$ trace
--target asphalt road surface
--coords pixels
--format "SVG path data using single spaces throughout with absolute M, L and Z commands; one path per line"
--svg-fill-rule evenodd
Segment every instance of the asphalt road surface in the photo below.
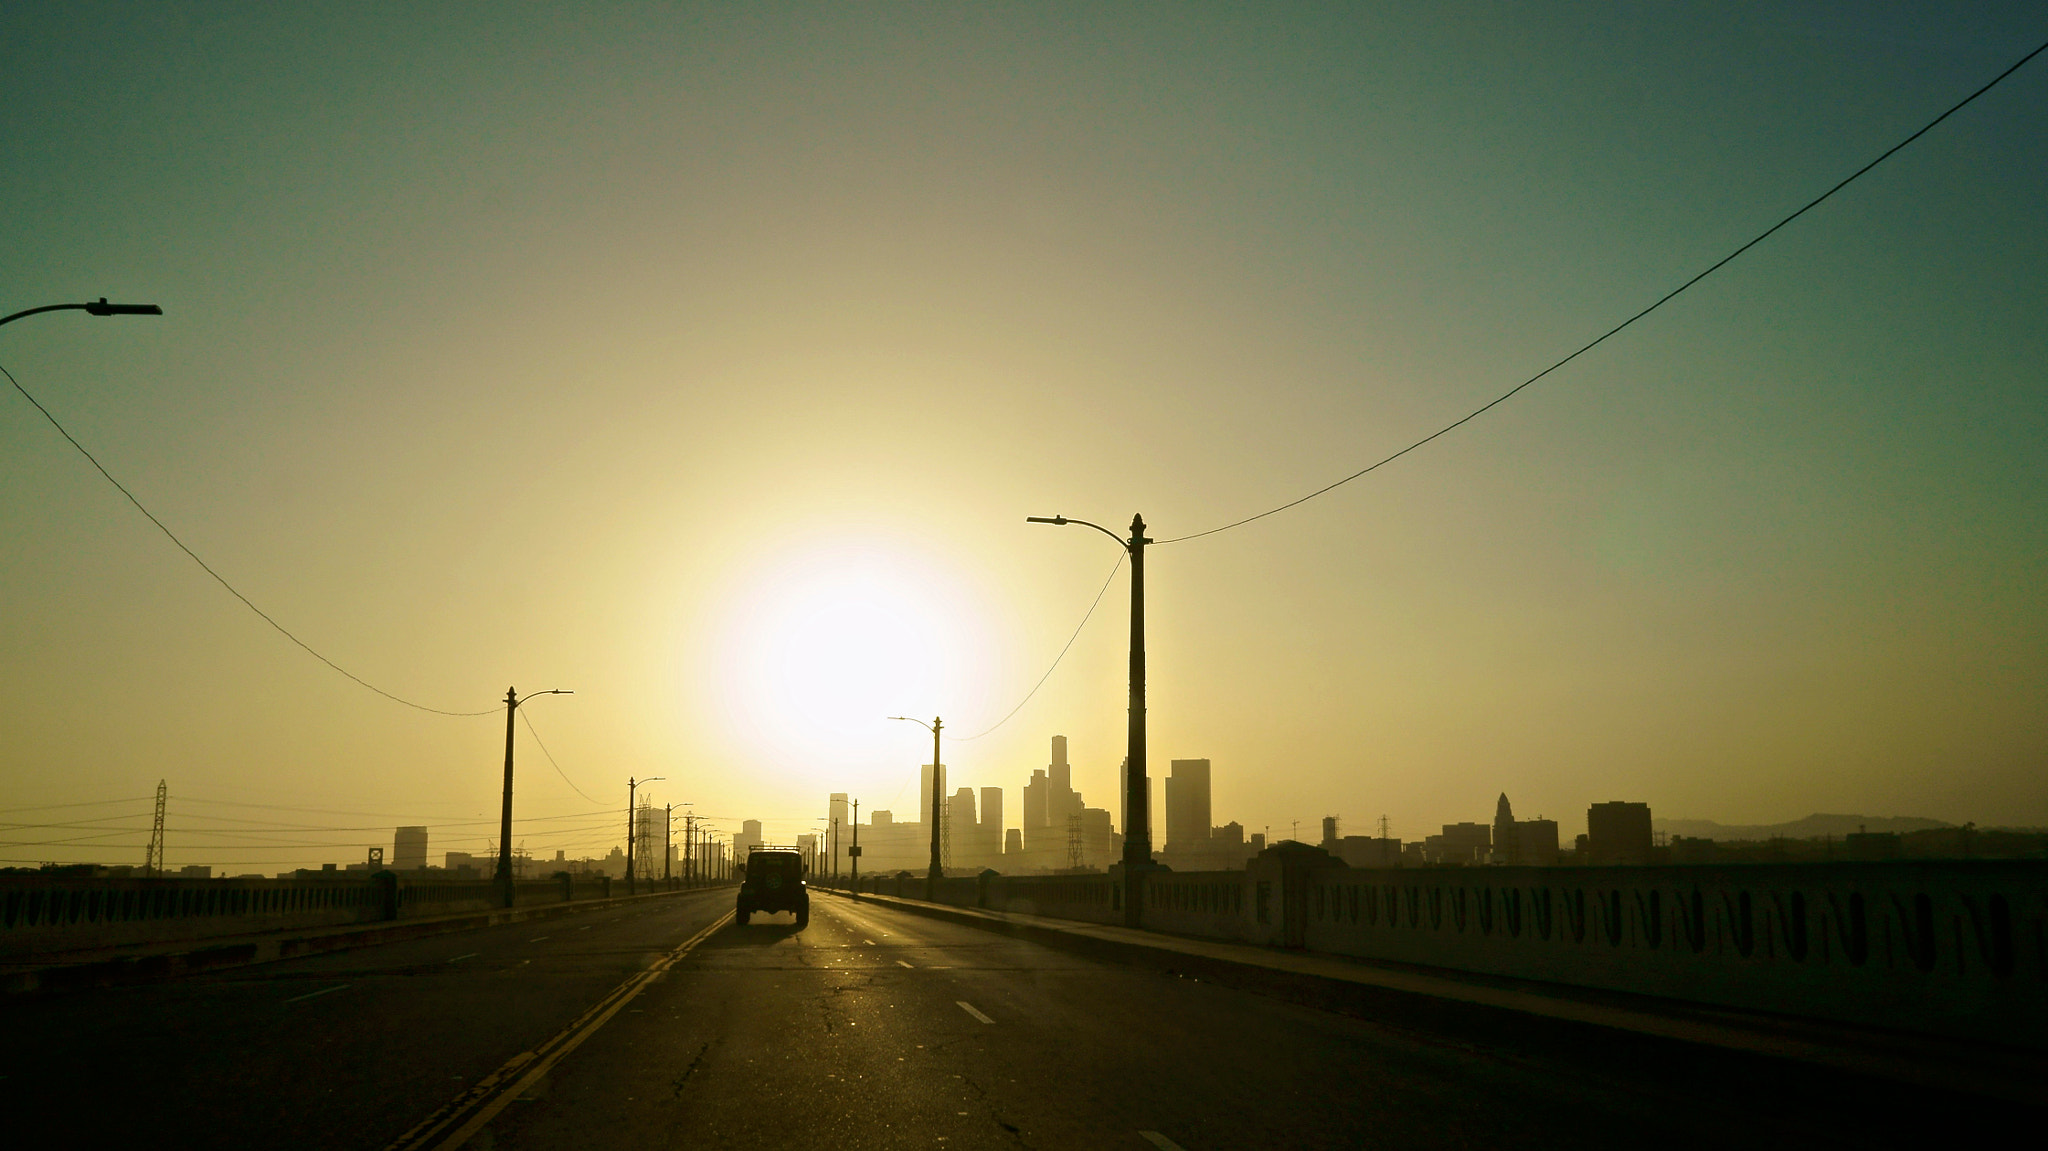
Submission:
M 434 1147 L 458 1136 L 483 1149 L 689 1148 L 1243 1148 L 1712 1145 L 1881 1146 L 1924 1126 L 1955 1135 L 2018 1120 L 2039 1131 L 2039 1112 L 1926 1094 L 1775 1061 L 1527 1019 L 1447 1011 L 1441 1027 L 1344 1016 L 1146 968 L 1107 963 L 914 914 L 818 893 L 807 930 L 783 914 L 731 926 L 729 890 L 164 984 L 9 1000 L 0 1089 L 12 1130 L 38 1136 L 20 1146 Z

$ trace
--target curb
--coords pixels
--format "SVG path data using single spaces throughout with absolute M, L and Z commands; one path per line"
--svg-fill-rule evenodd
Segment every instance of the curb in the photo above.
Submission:
M 417 919 L 323 928 L 306 932 L 227 937 L 180 950 L 42 965 L 0 973 L 0 994 L 24 994 L 42 991 L 73 991 L 158 981 L 393 942 L 480 929 L 514 923 L 555 918 L 710 891 L 718 888 L 694 888 L 669 892 L 460 913 Z
M 2040 1083 L 2048 1077 L 2048 1058 L 2027 1050 L 1971 1045 L 1907 1034 L 1865 1032 L 1832 1024 L 1622 995 L 1544 993 L 1550 985 L 1527 981 L 1463 979 L 1462 972 L 1380 966 L 1299 952 L 1281 952 L 1223 941 L 1188 940 L 1206 945 L 1245 948 L 1244 958 L 1200 954 L 1171 945 L 1181 937 L 1159 934 L 1159 942 L 1113 938 L 1050 924 L 1018 921 L 1003 913 L 944 905 L 875 893 L 861 893 L 857 900 L 1010 936 L 1101 961 L 1145 968 L 1405 1029 L 1484 1041 L 1502 1036 L 1555 1037 L 1562 1027 L 1605 1043 L 1631 1042 L 1645 1046 L 1644 1058 L 1659 1058 L 1653 1049 L 1670 1042 L 1798 1062 L 1833 1072 L 2040 1107 Z M 1302 969 L 1317 959 L 1344 964 L 1343 975 Z M 1108 926 L 1075 921 L 1076 929 Z M 849 892 L 822 888 L 844 899 Z

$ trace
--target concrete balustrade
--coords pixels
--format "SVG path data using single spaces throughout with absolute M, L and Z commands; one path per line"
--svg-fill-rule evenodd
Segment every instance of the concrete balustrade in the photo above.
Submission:
M 0 876 L 0 962 L 20 965 L 67 954 L 277 931 L 316 928 L 491 909 L 503 905 L 500 889 L 490 881 L 410 881 L 389 872 L 359 878 L 324 880 L 46 879 L 36 876 Z M 614 884 L 603 878 L 576 880 L 562 877 L 521 881 L 515 885 L 515 903 L 519 906 L 608 897 Z

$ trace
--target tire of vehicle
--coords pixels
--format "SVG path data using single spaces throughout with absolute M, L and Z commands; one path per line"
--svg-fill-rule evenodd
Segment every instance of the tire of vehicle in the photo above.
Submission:
M 800 931 L 807 926 L 809 914 L 807 902 L 796 910 L 796 926 Z
M 751 913 L 746 907 L 742 907 L 736 910 L 736 923 L 740 926 L 747 926 Z

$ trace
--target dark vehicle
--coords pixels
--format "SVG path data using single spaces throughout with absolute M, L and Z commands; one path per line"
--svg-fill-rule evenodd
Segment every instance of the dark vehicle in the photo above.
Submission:
M 746 925 L 753 913 L 794 912 L 799 930 L 807 926 L 809 905 L 807 888 L 803 878 L 805 870 L 801 853 L 793 848 L 758 846 L 749 851 L 744 868 L 743 880 L 737 896 L 736 920 L 739 925 Z

